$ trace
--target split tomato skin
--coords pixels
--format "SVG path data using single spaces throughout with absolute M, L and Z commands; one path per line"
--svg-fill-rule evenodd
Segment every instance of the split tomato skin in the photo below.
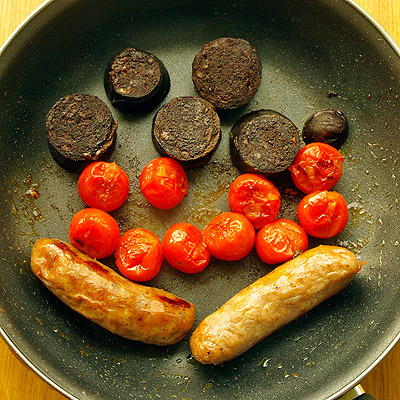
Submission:
M 143 169 L 140 176 L 140 188 L 146 200 L 154 206 L 161 209 L 171 209 L 180 203 L 188 191 L 189 184 L 183 167 L 174 159 L 166 157 L 159 157 L 149 162 Z
M 343 172 L 343 164 L 344 158 L 340 152 L 332 146 L 325 143 L 314 142 L 303 147 L 298 153 L 289 169 L 293 182 L 298 189 L 307 194 L 311 193 L 318 190 L 329 190 L 334 187 L 341 177 Z
M 279 211 L 281 202 L 279 192 L 275 185 L 262 175 L 246 173 L 237 177 L 231 184 L 228 197 L 230 207 L 232 211 L 242 214 L 249 219 L 255 229 L 259 229 L 266 224 L 275 220 Z
M 114 162 L 97 161 L 90 164 L 83 170 L 78 180 L 78 192 L 83 202 L 90 207 L 100 209 L 107 212 L 112 211 L 120 207 L 125 201 L 129 193 L 129 179 L 126 173 Z
M 190 274 L 201 272 L 206 268 L 210 261 L 211 255 L 203 240 L 203 233 L 195 226 L 189 223 L 176 223 L 167 230 L 163 240 L 163 247 L 164 257 L 171 266 L 183 272 Z
M 247 218 L 241 214 L 232 212 L 224 212 L 211 220 L 203 231 L 204 241 L 212 256 L 218 259 L 229 261 L 239 260 L 245 257 L 253 248 L 255 241 L 255 230 L 253 226 Z
M 121 274 L 130 280 L 140 282 L 151 280 L 159 273 L 164 257 L 161 242 L 155 234 L 144 228 L 136 228 L 127 231 L 120 238 L 115 254 L 116 265 Z
M 347 224 L 349 218 L 349 214 L 347 204 L 344 198 L 340 193 L 333 191 L 316 191 L 304 197 L 300 202 L 298 206 L 297 212 L 300 224 L 310 236 L 325 239 L 331 238 L 341 232 Z
M 309 241 L 306 231 L 300 225 L 293 221 L 286 219 L 279 219 L 265 225 L 265 226 L 258 231 L 255 244 L 257 253 L 261 260 L 270 265 L 283 263 L 292 259 L 303 252 L 307 250 Z
M 120 230 L 118 224 L 112 216 L 102 210 L 91 208 L 87 208 L 79 211 L 72 218 L 69 229 L 69 239 L 71 244 L 80 251 L 95 259 L 100 259 L 105 258 L 113 254 L 117 246 L 120 236 Z

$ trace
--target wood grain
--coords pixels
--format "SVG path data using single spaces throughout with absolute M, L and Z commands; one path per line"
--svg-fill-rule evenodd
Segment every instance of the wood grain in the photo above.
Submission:
M 4 341 L 0 338 L 0 399 L 5 400 L 65 400 L 66 398 L 49 386 L 23 364 L 17 358 L 10 350 Z M 362 382 L 364 389 L 378 400 L 400 400 L 400 343 L 392 351 Z M 386 30 L 396 42 L 400 44 L 400 0 L 355 0 L 363 8 Z M 41 4 L 42 0 L 0 0 L 0 43 L 3 43 L 19 24 L 34 10 Z

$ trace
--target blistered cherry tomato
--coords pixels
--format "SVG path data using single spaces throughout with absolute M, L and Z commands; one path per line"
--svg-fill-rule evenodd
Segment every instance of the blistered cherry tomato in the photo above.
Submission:
M 238 260 L 243 258 L 250 252 L 254 245 L 255 239 L 255 230 L 253 226 L 247 218 L 241 214 L 232 212 L 224 212 L 211 220 L 203 231 L 204 241 L 211 254 L 216 258 L 229 261 Z
M 100 259 L 107 257 L 113 254 L 117 246 L 120 236 L 119 226 L 113 217 L 107 213 L 101 210 L 93 208 L 87 208 L 79 211 L 73 217 L 69 229 L 69 235 L 70 243 L 80 251 L 93 258 Z
M 343 169 L 343 162 L 344 158 L 338 150 L 328 144 L 315 142 L 307 145 L 300 150 L 291 166 L 289 168 L 294 183 L 297 188 L 307 194 L 319 190 L 328 190 L 334 187 L 342 175 Z
M 154 278 L 159 272 L 164 258 L 161 243 L 157 236 L 148 230 L 140 228 L 136 228 L 125 232 L 121 237 L 115 253 L 116 264 L 122 275 L 131 280 L 136 281 L 147 281 Z
M 279 219 L 265 225 L 257 234 L 255 243 L 258 256 L 267 264 L 276 264 L 288 261 L 308 249 L 308 237 L 305 230 L 300 225 L 293 221 L 286 219 Z
M 140 178 L 140 188 L 146 200 L 156 207 L 163 209 L 169 209 L 174 207 L 181 202 L 183 198 L 188 192 L 188 181 L 183 167 L 174 159 L 166 157 L 160 157 L 153 160 L 146 165 L 142 171 Z
M 297 212 L 300 224 L 306 231 L 310 235 L 319 238 L 330 238 L 341 232 L 345 227 L 348 221 L 349 215 L 347 204 L 343 196 L 337 192 L 331 191 L 317 191 L 305 196 L 299 203 Z
M 280 193 L 273 183 L 263 176 L 256 174 L 245 173 L 236 178 L 231 185 L 228 198 L 230 207 L 233 212 L 241 213 L 249 219 L 255 229 L 258 229 L 276 218 L 280 207 Z
M 82 200 L 87 206 L 100 209 L 107 212 L 119 208 L 125 201 L 129 193 L 129 179 L 126 173 L 114 162 L 111 163 L 102 161 L 98 161 L 90 164 L 83 170 L 78 180 L 78 192 Z
M 210 258 L 210 253 L 203 241 L 203 235 L 200 229 L 189 223 L 176 223 L 169 228 L 166 233 L 163 240 L 163 248 L 164 256 L 170 265 L 177 269 L 186 273 L 196 273 L 202 271 L 209 264 Z

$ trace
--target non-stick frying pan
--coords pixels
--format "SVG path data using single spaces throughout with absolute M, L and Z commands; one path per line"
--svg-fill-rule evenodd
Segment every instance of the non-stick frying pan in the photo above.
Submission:
M 307 0 L 289 1 L 250 0 L 245 2 L 188 1 L 76 0 L 65 2 L 54 0 L 36 14 L 4 50 L 0 58 L 0 109 L 1 227 L 0 322 L 2 335 L 22 359 L 53 386 L 72 399 L 136 399 L 149 398 L 172 399 L 334 399 L 358 382 L 360 378 L 399 338 L 400 327 L 399 208 L 400 69 L 399 49 L 348 2 Z M 138 177 L 143 166 L 158 155 L 151 142 L 151 124 L 154 113 L 134 115 L 111 109 L 119 125 L 117 146 L 112 158 L 127 172 L 131 180 L 131 190 L 127 203 L 113 213 L 123 231 L 140 226 L 151 230 L 162 238 L 168 226 L 177 221 L 189 221 L 202 228 L 216 214 L 228 210 L 227 193 L 231 181 L 239 174 L 229 155 L 228 134 L 233 123 L 246 112 L 263 108 L 273 109 L 287 115 L 300 129 L 307 116 L 320 109 L 333 108 L 342 110 L 349 119 L 350 135 L 341 150 L 345 157 L 344 175 L 335 188 L 345 196 L 350 210 L 350 223 L 339 236 L 323 242 L 345 246 L 368 263 L 346 290 L 269 337 L 240 357 L 221 366 L 202 366 L 191 358 L 187 339 L 176 345 L 164 348 L 143 345 L 114 336 L 70 310 L 50 293 L 30 271 L 29 258 L 31 246 L 39 237 L 55 237 L 66 240 L 71 215 L 84 207 L 76 190 L 77 175 L 64 170 L 52 160 L 45 137 L 44 116 L 57 99 L 69 93 L 83 92 L 96 95 L 109 104 L 103 86 L 104 69 L 111 56 L 126 47 L 134 46 L 154 53 L 164 62 L 171 76 L 171 90 L 165 101 L 177 96 L 195 95 L 191 79 L 191 61 L 204 43 L 221 36 L 242 37 L 251 42 L 261 54 L 264 75 L 259 91 L 248 105 L 238 110 L 221 113 L 223 138 L 210 163 L 204 168 L 187 171 L 190 184 L 189 194 L 181 204 L 171 211 L 157 210 L 146 203 L 138 188 Z M 161 273 L 149 284 L 167 289 L 197 305 L 196 324 L 239 290 L 270 270 L 252 252 L 244 261 L 227 263 L 214 260 L 202 274 L 190 276 L 178 272 L 165 263 Z M 275 182 L 281 190 L 283 200 L 280 216 L 296 219 L 296 206 L 301 196 L 294 196 L 284 189 L 293 185 L 285 174 Z M 114 266 L 111 258 L 104 263 Z M 321 243 L 312 239 L 311 246 Z

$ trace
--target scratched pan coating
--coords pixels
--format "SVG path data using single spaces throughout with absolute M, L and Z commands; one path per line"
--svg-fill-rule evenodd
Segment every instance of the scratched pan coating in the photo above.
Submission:
M 21 359 L 51 385 L 71 399 L 261 399 L 334 399 L 355 384 L 398 340 L 400 328 L 399 205 L 400 99 L 400 66 L 398 49 L 386 35 L 348 2 L 304 0 L 225 2 L 107 0 L 55 1 L 49 3 L 24 26 L 4 50 L 0 58 L 0 163 L 1 173 L 0 322 L 2 335 Z M 76 188 L 77 176 L 62 169 L 52 160 L 45 138 L 45 114 L 60 97 L 77 91 L 96 95 L 107 103 L 119 124 L 116 148 L 112 157 L 127 173 L 132 183 L 127 203 L 113 213 L 123 232 L 136 226 L 150 229 L 161 238 L 172 223 L 185 220 L 203 228 L 212 217 L 228 209 L 227 194 L 230 183 L 239 173 L 232 163 L 229 153 L 228 133 L 235 121 L 245 113 L 260 109 L 273 109 L 287 116 L 300 130 L 308 115 L 318 110 L 332 108 L 342 110 L 349 119 L 349 137 L 341 149 L 345 157 L 344 174 L 335 189 L 345 196 L 350 208 L 350 222 L 341 234 L 325 243 L 344 245 L 368 263 L 346 290 L 264 340 L 240 357 L 222 366 L 202 366 L 190 357 L 188 338 L 173 346 L 161 348 L 129 341 L 113 335 L 70 310 L 52 295 L 30 271 L 29 256 L 32 245 L 39 237 L 54 237 L 66 240 L 71 216 L 83 207 Z M 164 103 L 177 96 L 195 95 L 191 79 L 191 64 L 194 56 L 206 42 L 222 36 L 240 37 L 250 41 L 259 52 L 263 65 L 261 86 L 251 102 L 241 109 L 220 113 L 223 138 L 210 163 L 204 168 L 188 171 L 190 190 L 183 202 L 173 210 L 158 210 L 148 205 L 140 193 L 138 179 L 143 166 L 158 155 L 151 142 L 151 124 L 155 111 L 141 115 L 130 115 L 112 108 L 103 88 L 104 70 L 110 58 L 126 47 L 134 46 L 157 55 L 167 67 L 171 78 L 171 89 Z M 150 284 L 171 291 L 197 305 L 196 324 L 238 291 L 269 271 L 252 252 L 244 261 L 226 263 L 214 260 L 202 274 L 187 276 L 164 264 L 162 271 Z M 296 219 L 296 206 L 301 196 L 284 189 L 293 187 L 286 175 L 275 181 L 282 193 L 282 207 L 279 216 Z M 115 266 L 111 257 L 105 264 Z M 321 243 L 312 239 L 311 246 Z

